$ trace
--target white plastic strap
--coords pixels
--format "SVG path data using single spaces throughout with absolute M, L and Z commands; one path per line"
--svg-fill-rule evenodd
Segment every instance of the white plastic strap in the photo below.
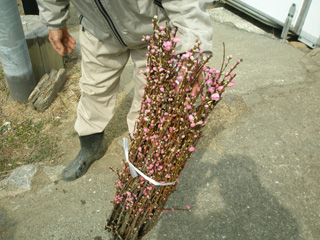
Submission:
M 154 185 L 159 186 L 163 186 L 172 185 L 176 183 L 176 181 L 167 183 L 160 183 L 147 176 L 138 169 L 129 161 L 128 146 L 128 140 L 127 138 L 123 138 L 123 146 L 125 154 L 126 161 L 128 162 L 129 166 L 130 172 L 133 178 L 137 177 L 138 175 L 138 174 L 148 181 Z

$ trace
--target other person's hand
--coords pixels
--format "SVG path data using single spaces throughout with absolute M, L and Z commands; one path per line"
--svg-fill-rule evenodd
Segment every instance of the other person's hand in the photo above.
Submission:
M 73 49 L 77 48 L 75 46 L 76 41 L 75 40 L 68 32 L 67 27 L 64 27 L 66 28 L 55 30 L 49 30 L 49 40 L 52 45 L 54 49 L 59 55 L 64 56 L 65 56 L 66 53 L 71 53 Z

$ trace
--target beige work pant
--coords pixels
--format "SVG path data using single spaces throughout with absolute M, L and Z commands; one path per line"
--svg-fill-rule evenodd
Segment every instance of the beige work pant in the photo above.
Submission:
M 79 39 L 82 52 L 82 76 L 80 80 L 81 96 L 78 106 L 77 113 L 77 119 L 75 123 L 75 129 L 79 136 L 84 136 L 104 131 L 105 128 L 113 117 L 115 108 L 116 98 L 119 88 L 120 76 L 130 56 L 134 64 L 134 71 L 133 75 L 134 87 L 134 97 L 132 105 L 127 117 L 128 128 L 131 133 L 134 129 L 134 125 L 141 105 L 140 99 L 143 92 L 142 88 L 145 84 L 145 80 L 139 72 L 141 70 L 145 70 L 146 64 L 146 58 L 147 48 L 139 49 L 130 49 L 120 46 L 115 38 L 112 36 L 102 42 L 87 31 L 80 31 Z

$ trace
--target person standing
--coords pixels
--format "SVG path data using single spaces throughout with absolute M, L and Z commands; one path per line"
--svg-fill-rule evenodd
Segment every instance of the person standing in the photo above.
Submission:
M 209 16 L 206 12 L 206 6 L 211 1 L 203 0 L 98 0 L 72 0 L 73 4 L 78 11 L 81 28 L 79 38 L 82 55 L 81 64 L 82 76 L 80 80 L 81 96 L 78 106 L 75 130 L 79 136 L 81 148 L 77 156 L 67 166 L 62 173 L 62 179 L 69 181 L 75 180 L 85 174 L 92 163 L 102 157 L 107 150 L 103 140 L 104 130 L 114 115 L 116 96 L 118 92 L 121 74 L 130 56 L 134 64 L 133 80 L 134 84 L 134 96 L 131 108 L 127 117 L 128 128 L 131 133 L 134 129 L 134 125 L 140 109 L 140 101 L 143 91 L 142 87 L 147 83 L 139 71 L 145 70 L 147 57 L 147 43 L 141 41 L 142 36 L 153 35 L 152 20 L 156 15 L 160 26 L 168 23 L 171 28 L 178 27 L 177 35 L 181 40 L 177 43 L 175 51 L 179 54 L 186 52 L 188 48 L 192 47 L 197 39 L 201 39 L 203 54 L 212 55 L 212 28 Z M 70 0 L 37 0 L 41 19 L 49 27 L 49 40 L 56 52 L 63 56 L 72 52 L 75 47 L 76 40 L 69 34 L 66 24 L 69 14 Z

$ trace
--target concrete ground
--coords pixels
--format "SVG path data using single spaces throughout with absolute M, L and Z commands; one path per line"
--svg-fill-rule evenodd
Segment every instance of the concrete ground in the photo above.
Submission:
M 214 56 L 212 66 L 219 66 L 222 57 L 222 41 L 226 46 L 226 53 L 245 60 L 237 69 L 236 85 L 225 93 L 225 97 L 214 111 L 201 141 L 182 175 L 177 191 L 172 195 L 167 204 L 169 208 L 183 208 L 188 204 L 191 208 L 192 212 L 178 211 L 164 213 L 153 229 L 144 239 L 153 240 L 159 239 L 182 240 L 206 239 L 255 240 L 265 239 L 294 240 L 320 240 L 320 123 L 319 119 L 320 57 L 319 49 L 308 51 L 295 48 L 269 34 L 262 34 L 240 29 L 233 24 L 220 22 L 213 17 L 212 26 L 214 31 L 213 44 Z M 113 183 L 117 176 L 107 170 L 110 166 L 119 167 L 123 154 L 120 144 L 94 164 L 85 176 L 73 182 L 60 181 L 60 173 L 63 166 L 43 166 L 34 177 L 32 190 L 16 196 L 12 195 L 0 199 L 0 229 L 5 229 L 0 235 L 0 239 L 26 239 L 30 240 L 55 239 L 108 239 L 104 229 L 105 221 L 112 209 L 111 201 L 115 191 Z M 132 69 L 130 62 L 125 71 L 121 91 L 130 93 L 130 85 L 125 84 Z M 127 109 L 130 97 L 124 99 L 117 112 Z M 75 149 L 79 146 L 75 142 Z

